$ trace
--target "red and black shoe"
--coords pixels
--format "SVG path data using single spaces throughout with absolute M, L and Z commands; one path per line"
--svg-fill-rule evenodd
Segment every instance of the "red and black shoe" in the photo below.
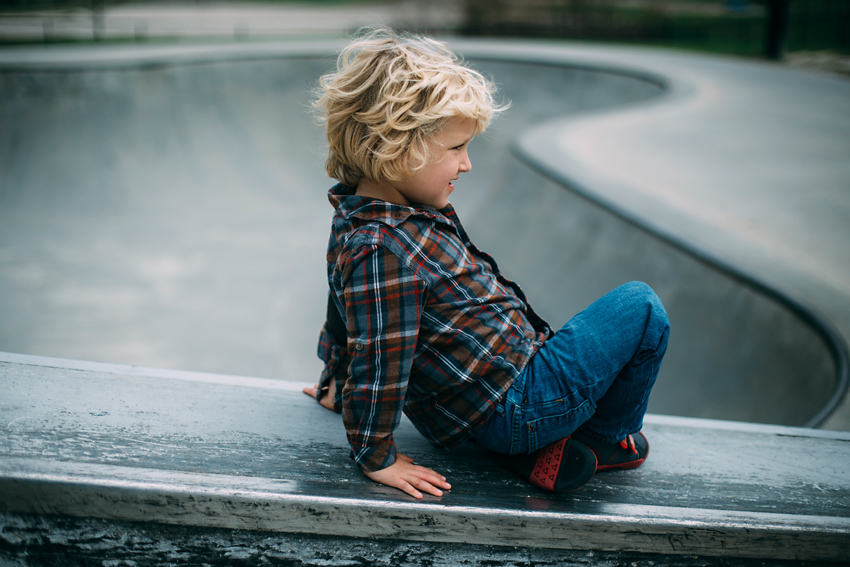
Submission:
M 627 436 L 623 441 L 612 443 L 602 443 L 589 438 L 580 432 L 573 433 L 573 438 L 591 449 L 597 460 L 597 466 L 596 471 L 633 469 L 639 467 L 646 459 L 649 453 L 649 443 L 645 436 L 640 432 Z
M 560 492 L 570 492 L 578 489 L 585 485 L 593 476 L 596 470 L 596 458 L 593 452 L 584 445 L 567 437 L 549 445 L 530 455 L 509 457 L 508 466 L 527 481 L 547 491 Z

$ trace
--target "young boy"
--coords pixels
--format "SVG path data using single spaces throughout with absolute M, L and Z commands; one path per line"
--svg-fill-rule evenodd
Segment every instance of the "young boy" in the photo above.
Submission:
M 392 435 L 404 413 L 432 444 L 445 448 L 469 441 L 503 456 L 510 467 L 528 481 L 546 490 L 569 491 L 583 486 L 597 470 L 635 468 L 645 460 L 650 446 L 640 431 L 649 396 L 666 349 L 669 325 L 663 306 L 648 285 L 632 282 L 610 292 L 555 332 L 533 311 L 519 287 L 501 275 L 494 260 L 471 243 L 449 201 L 456 179 L 472 167 L 466 150 L 474 136 L 484 131 L 494 113 L 504 109 L 494 104 L 492 83 L 463 64 L 441 43 L 427 38 L 399 37 L 385 29 L 362 35 L 340 54 L 337 70 L 324 76 L 316 106 L 322 113 L 330 149 L 326 169 L 339 183 L 328 193 L 335 210 L 327 255 L 329 293 L 328 318 L 320 336 L 319 353 L 326 365 L 317 387 L 304 389 L 326 407 L 342 412 L 352 457 L 370 479 L 421 498 L 423 492 L 438 496 L 451 487 L 443 476 L 397 452 Z

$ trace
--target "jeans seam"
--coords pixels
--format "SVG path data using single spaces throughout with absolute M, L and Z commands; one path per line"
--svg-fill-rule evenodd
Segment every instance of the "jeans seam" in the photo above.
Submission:
M 511 403 L 511 437 L 510 454 L 514 455 L 518 453 L 520 448 L 520 438 L 522 426 L 522 413 L 519 405 Z

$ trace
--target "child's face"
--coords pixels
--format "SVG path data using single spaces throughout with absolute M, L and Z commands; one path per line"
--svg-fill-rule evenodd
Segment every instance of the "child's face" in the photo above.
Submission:
M 448 120 L 443 128 L 434 135 L 429 144 L 430 158 L 425 167 L 413 175 L 400 181 L 389 182 L 385 190 L 389 193 L 382 198 L 388 201 L 406 205 L 413 204 L 428 205 L 440 210 L 448 204 L 449 196 L 454 190 L 453 182 L 460 174 L 471 170 L 471 163 L 467 152 L 468 146 L 475 134 L 476 120 L 463 117 L 456 117 Z

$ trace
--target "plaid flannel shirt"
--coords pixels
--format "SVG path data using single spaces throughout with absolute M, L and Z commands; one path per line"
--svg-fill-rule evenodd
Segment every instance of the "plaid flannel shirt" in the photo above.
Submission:
M 393 434 L 404 412 L 415 426 L 434 446 L 449 447 L 467 439 L 483 424 L 528 360 L 551 333 L 549 326 L 534 313 L 517 285 L 501 276 L 494 260 L 471 244 L 451 205 L 441 210 L 407 207 L 354 195 L 354 190 L 338 184 L 328 192 L 335 211 L 327 255 L 330 297 L 341 313 L 347 332 L 347 344 L 337 344 L 326 323 L 319 340 L 319 355 L 325 362 L 320 387 L 335 379 L 337 388 L 336 411 L 341 411 L 353 459 L 366 470 L 379 470 L 394 463 L 396 454 Z

